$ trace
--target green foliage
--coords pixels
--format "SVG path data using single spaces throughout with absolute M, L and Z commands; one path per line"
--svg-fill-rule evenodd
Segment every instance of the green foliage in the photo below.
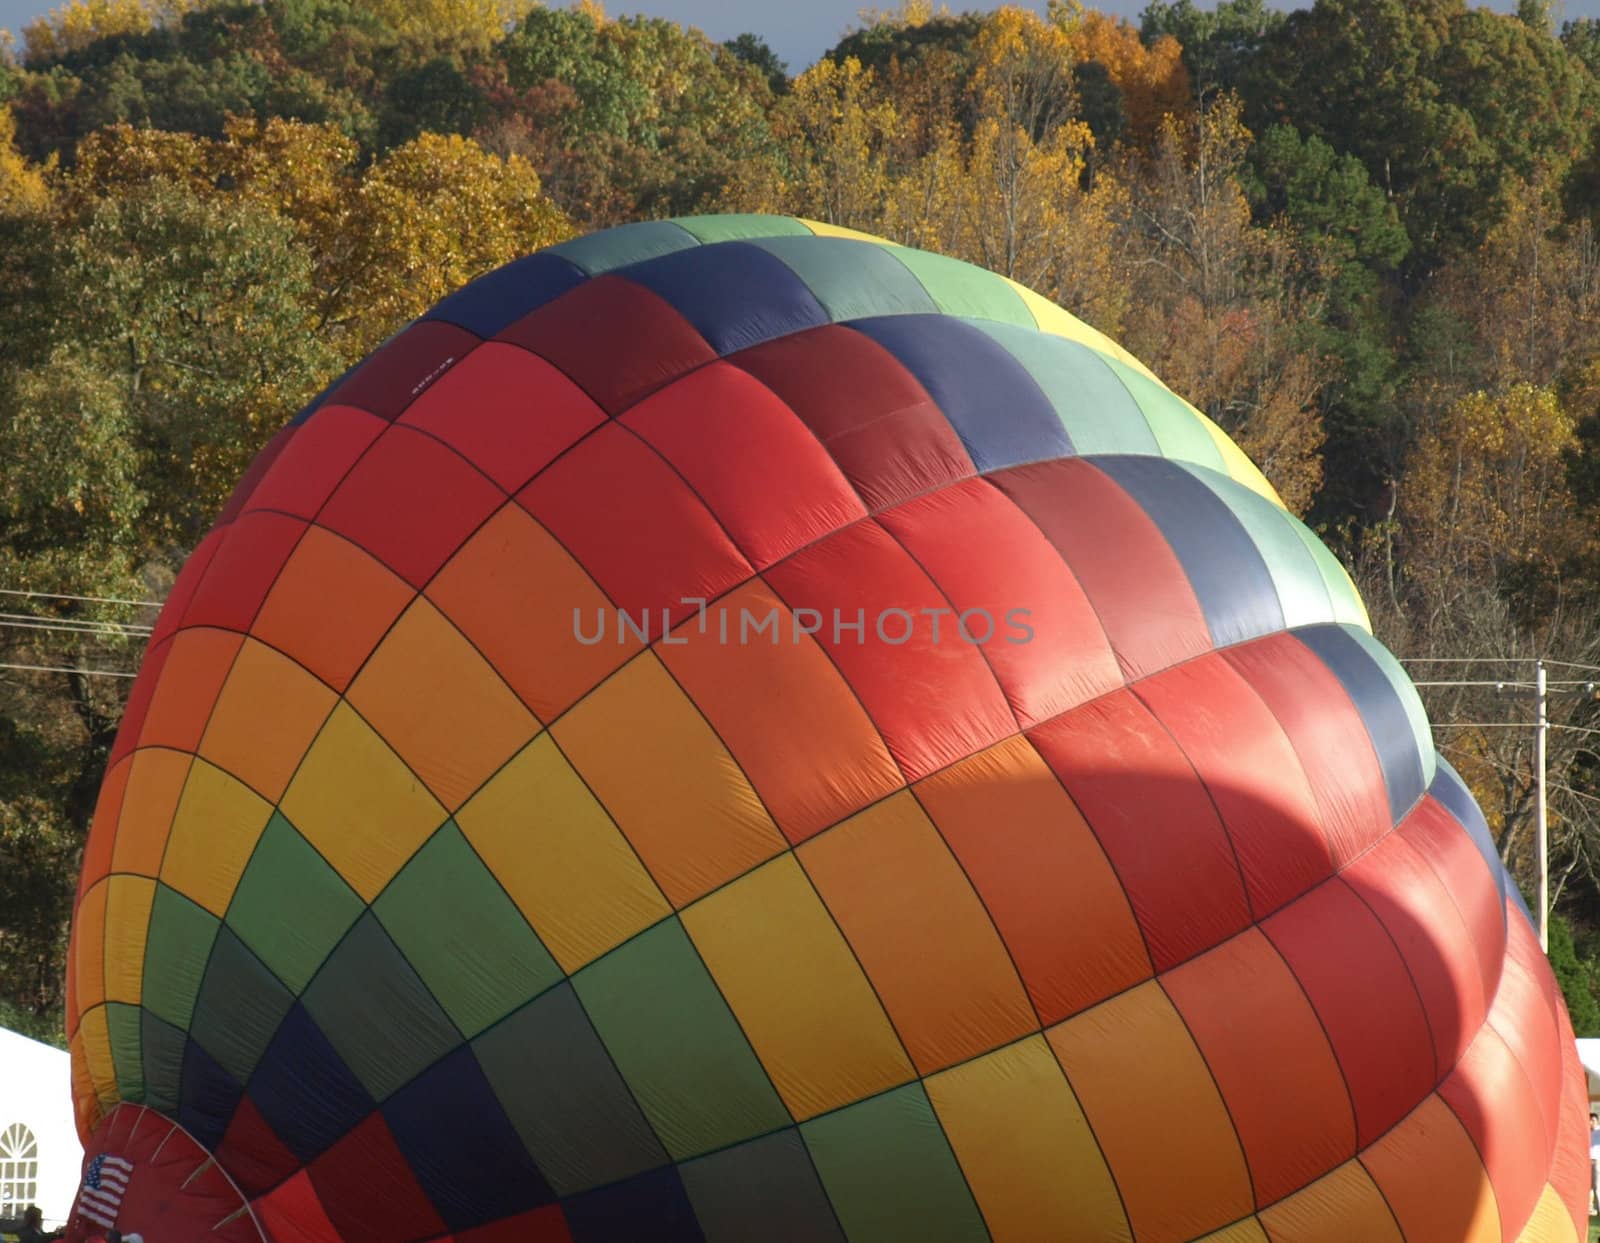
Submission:
M 1153 0 L 1141 13 L 1141 35 L 1150 46 L 1165 34 L 1176 38 L 1183 50 L 1183 60 L 1197 96 L 1206 97 L 1216 92 L 1240 89 L 1263 42 L 1283 24 L 1285 14 L 1261 0 L 1221 0 L 1214 8 L 1201 9 L 1191 0 Z
M 1597 974 L 1600 970 L 1600 963 L 1590 954 L 1580 956 L 1568 921 L 1560 916 L 1554 916 L 1549 920 L 1548 939 L 1548 957 L 1565 1001 L 1576 1038 L 1600 1038 L 1600 995 L 1597 991 Z
M 746 31 L 733 39 L 724 42 L 722 46 L 742 63 L 750 66 L 763 76 L 774 95 L 780 95 L 788 91 L 790 83 L 787 64 L 779 58 L 774 50 L 758 35 Z

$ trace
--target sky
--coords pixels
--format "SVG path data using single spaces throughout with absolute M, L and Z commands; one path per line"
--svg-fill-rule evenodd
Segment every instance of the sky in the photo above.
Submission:
M 698 27 L 718 42 L 749 30 L 762 35 L 793 72 L 803 69 L 855 25 L 862 7 L 897 9 L 896 0 L 881 0 L 875 4 L 858 0 L 607 0 L 605 8 L 613 17 L 638 12 Z M 0 0 L 0 27 L 19 32 L 22 26 L 56 6 L 48 0 Z M 1090 6 L 1134 19 L 1143 8 L 1146 0 L 1099 0 Z M 1560 10 L 1566 18 L 1600 17 L 1600 0 L 1567 0 Z M 997 0 L 945 0 L 952 12 L 996 7 Z M 1490 7 L 1509 12 L 1515 8 L 1515 0 L 1491 0 Z M 1042 12 L 1044 0 L 1027 5 Z M 1279 7 L 1303 7 L 1285 3 Z

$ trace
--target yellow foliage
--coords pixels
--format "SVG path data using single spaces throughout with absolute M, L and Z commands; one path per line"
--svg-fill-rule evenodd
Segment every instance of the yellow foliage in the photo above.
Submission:
M 69 2 L 24 27 L 23 32 L 26 59 L 31 62 L 54 59 L 87 47 L 99 39 L 147 32 L 157 25 L 175 21 L 198 6 L 199 0 L 69 0 Z
M 1073 54 L 1070 34 L 1062 26 L 1041 20 L 1037 15 L 1011 5 L 996 10 L 985 23 L 976 45 L 978 63 L 973 83 L 979 115 L 999 118 L 1035 141 L 1045 141 L 1056 127 L 1072 117 L 1076 103 L 1072 80 Z
M 1122 93 L 1131 139 L 1141 147 L 1151 142 L 1166 116 L 1186 114 L 1191 105 L 1191 89 L 1178 41 L 1166 34 L 1152 46 L 1146 46 L 1137 29 L 1125 20 L 1097 11 L 1088 11 L 1075 21 L 1071 30 L 1071 45 L 1077 60 L 1099 62 Z
M 11 214 L 43 210 L 49 204 L 50 192 L 46 174 L 56 165 L 54 154 L 45 166 L 34 165 L 25 159 L 15 146 L 15 119 L 9 107 L 0 104 L 0 213 Z
M 790 148 L 793 171 L 782 185 L 774 187 L 779 201 L 750 204 L 756 210 L 788 210 L 832 224 L 872 231 L 880 225 L 889 184 L 888 149 L 899 127 L 895 107 L 878 96 L 875 75 L 852 56 L 841 63 L 824 58 L 797 77 L 774 126 Z
M 487 43 L 498 39 L 534 7 L 534 0 L 359 0 L 360 6 L 380 18 L 398 33 L 415 39 L 463 40 Z

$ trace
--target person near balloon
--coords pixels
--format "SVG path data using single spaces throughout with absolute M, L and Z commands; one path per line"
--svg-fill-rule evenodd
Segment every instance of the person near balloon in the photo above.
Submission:
M 18 1243 L 46 1243 L 61 1237 L 62 1231 L 46 1234 L 42 1228 L 42 1212 L 37 1206 L 30 1206 L 24 1211 L 22 1227 L 17 1236 Z

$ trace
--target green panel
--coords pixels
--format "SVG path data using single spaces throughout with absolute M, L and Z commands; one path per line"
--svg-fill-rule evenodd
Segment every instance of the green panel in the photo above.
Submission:
M 1185 403 L 1163 385 L 1116 359 L 1106 358 L 1106 363 L 1137 402 L 1165 457 L 1206 466 L 1227 474 L 1227 470 L 1219 449 L 1208 431 L 1193 415 Z
M 172 1115 L 178 1107 L 181 1075 L 186 1039 L 184 1032 L 163 1021 L 147 1009 L 142 1009 L 141 1030 L 143 1061 L 144 1103 L 151 1108 Z
M 210 913 L 166 885 L 158 883 L 153 903 L 144 964 L 142 998 L 144 1006 L 169 1023 L 186 1031 L 219 923 Z
M 141 1007 L 124 1003 L 108 1002 L 106 1007 L 110 1044 L 114 1062 L 118 1095 L 121 1100 L 132 1102 L 142 1102 L 144 1095 L 143 1045 L 141 1037 Z
M 897 1243 L 913 1238 L 922 1243 L 977 1243 L 990 1237 L 957 1161 L 920 1083 L 913 1083 L 806 1123 L 799 1128 L 850 1243 Z
M 368 912 L 355 925 L 304 994 L 303 1003 L 329 1041 L 375 1099 L 380 1102 L 460 1044 L 461 1037 L 374 916 Z M 449 919 L 449 912 L 440 910 L 440 920 Z
M 1138 403 L 1107 364 L 1105 357 L 1075 341 L 995 321 L 971 320 L 973 324 L 1006 349 L 1031 376 L 1050 401 L 1079 456 L 1118 454 L 1162 456 L 1161 449 Z
M 671 222 L 685 230 L 705 244 L 738 240 L 763 239 L 782 236 L 798 235 L 808 237 L 814 236 L 808 228 L 798 220 L 790 217 L 755 214 L 723 214 L 672 218 Z
M 1370 622 L 1353 581 L 1344 567 L 1316 534 L 1302 523 L 1295 521 L 1294 526 L 1297 535 L 1307 547 L 1318 566 L 1332 604 L 1334 620 L 1370 632 Z
M 898 248 L 892 253 L 913 272 L 943 313 L 952 316 L 1001 321 L 1037 331 L 1037 323 L 1019 293 L 994 273 L 956 259 L 908 248 Z
M 1346 630 L 1359 641 L 1393 685 L 1406 712 L 1415 737 L 1424 772 L 1424 787 L 1431 785 L 1437 773 L 1437 756 L 1430 727 L 1424 706 L 1410 677 L 1389 650 L 1366 630 L 1355 626 L 1345 626 Z
M 1265 561 L 1283 608 L 1286 629 L 1338 620 L 1322 570 L 1296 529 L 1300 524 L 1293 516 L 1255 491 L 1220 473 L 1183 462 L 1182 466 L 1214 492 L 1241 523 Z
M 778 238 L 761 241 L 760 245 L 786 264 L 807 286 L 835 323 L 877 316 L 905 314 L 937 314 L 940 310 L 927 291 L 897 255 L 901 252 L 874 243 L 846 238 L 808 236 L 804 238 Z
M 295 999 L 235 934 L 225 927 L 219 932 L 190 1028 L 190 1035 L 240 1083 L 246 1083 Z
M 374 904 L 374 910 L 392 938 L 461 1031 L 471 1037 L 562 979 L 565 974 L 453 822 L 447 822 L 398 874 Z
M 362 900 L 296 829 L 279 813 L 273 814 L 234 893 L 226 917 L 227 926 L 298 996 L 336 944 L 365 908 Z
M 590 275 L 597 275 L 652 258 L 682 250 L 699 244 L 696 238 L 679 225 L 665 220 L 632 223 L 576 238 L 547 248 L 550 252 L 561 256 Z
M 674 1160 L 681 1160 L 789 1124 L 789 1116 L 728 1007 L 676 918 L 656 925 L 580 971 L 572 980 L 578 996 L 640 1105 Z

